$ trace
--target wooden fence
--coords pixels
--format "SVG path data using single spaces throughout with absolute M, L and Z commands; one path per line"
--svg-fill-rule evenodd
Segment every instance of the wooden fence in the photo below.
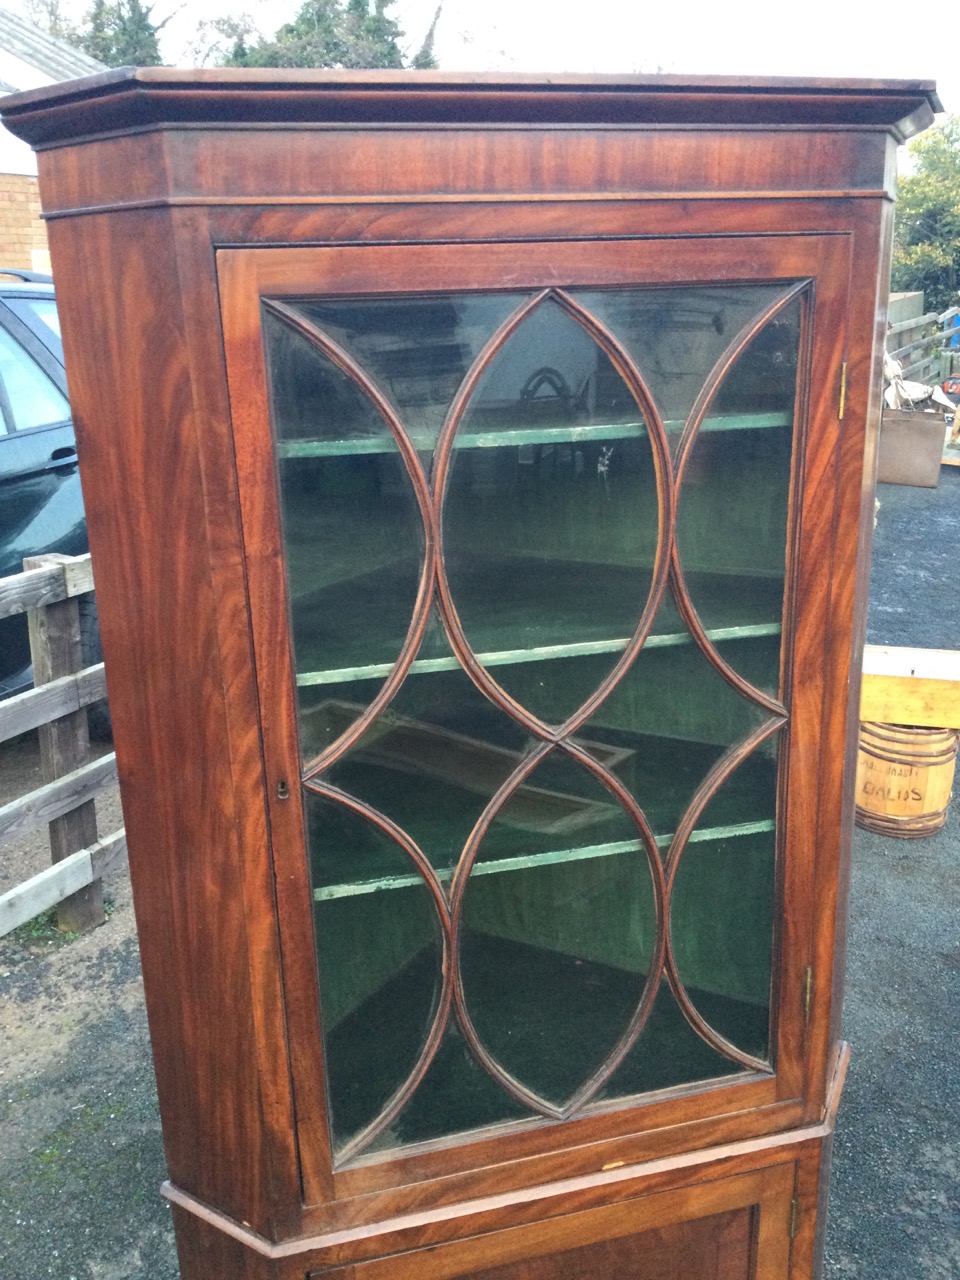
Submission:
M 902 365 L 904 379 L 929 384 L 940 383 L 954 372 L 954 360 L 960 367 L 960 347 L 954 352 L 948 345 L 953 339 L 960 343 L 960 327 L 953 328 L 954 319 L 960 315 L 960 308 L 954 307 L 941 314 L 931 313 L 889 325 L 886 344 L 887 354 Z
M 0 703 L 0 743 L 38 728 L 44 784 L 33 792 L 0 806 L 0 845 L 48 824 L 50 831 L 52 865 L 0 896 L 0 936 L 57 905 L 59 928 L 79 933 L 104 921 L 101 875 L 127 855 L 124 829 L 98 839 L 94 796 L 117 783 L 116 755 L 91 758 L 86 708 L 106 696 L 103 664 L 83 668 L 78 597 L 93 590 L 94 584 L 89 555 L 75 558 L 49 554 L 25 562 L 25 572 L 0 579 L 0 618 L 27 612 L 36 687 Z

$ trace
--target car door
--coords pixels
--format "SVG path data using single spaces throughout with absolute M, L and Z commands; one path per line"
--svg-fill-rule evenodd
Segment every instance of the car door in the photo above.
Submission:
M 86 550 L 86 532 L 73 429 L 62 366 L 5 302 L 0 306 L 0 577 L 21 571 L 24 556 L 52 551 L 74 554 Z M 17 677 L 30 662 L 22 618 L 4 624 L 0 636 L 0 686 L 14 679 L 14 687 L 22 683 Z

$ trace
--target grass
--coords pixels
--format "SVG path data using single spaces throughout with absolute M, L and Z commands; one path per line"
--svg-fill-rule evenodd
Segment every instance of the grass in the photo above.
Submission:
M 35 951 L 41 949 L 46 950 L 58 948 L 76 940 L 80 935 L 75 932 L 60 929 L 57 922 L 57 907 L 53 907 L 13 930 L 9 936 L 14 942 L 25 949 Z M 116 908 L 115 900 L 108 894 L 104 894 L 104 908 L 105 920 L 109 920 Z

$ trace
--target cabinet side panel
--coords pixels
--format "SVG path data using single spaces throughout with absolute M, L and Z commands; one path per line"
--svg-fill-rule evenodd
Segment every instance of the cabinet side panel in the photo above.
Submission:
M 58 224 L 51 237 L 95 573 L 146 991 L 169 1169 L 174 1182 L 241 1219 L 264 1226 L 266 1181 L 255 1058 L 248 1050 L 254 1034 L 239 871 L 237 820 L 232 793 L 225 704 L 227 692 L 219 645 L 190 380 L 174 251 L 162 215 L 142 214 L 114 220 L 77 219 Z
M 842 477 L 845 526 L 840 531 L 851 547 L 856 542 L 856 563 L 849 557 L 846 578 L 839 583 L 837 628 L 850 636 L 849 670 L 850 682 L 846 716 L 846 746 L 841 803 L 844 823 L 840 849 L 840 884 L 837 910 L 840 939 L 834 960 L 829 1049 L 839 1040 L 844 979 L 846 920 L 852 834 L 863 646 L 865 642 L 874 515 L 874 503 L 882 385 L 882 357 L 885 343 L 895 205 L 889 202 L 855 206 L 851 220 L 857 225 L 853 270 L 855 280 L 875 282 L 873 291 L 867 287 L 853 292 L 851 333 L 855 339 L 848 356 L 848 410 L 844 423 Z M 889 145 L 891 170 L 896 166 L 896 148 L 891 139 Z
M 847 900 L 853 823 L 853 796 L 863 643 L 865 636 L 881 372 L 893 205 L 880 201 L 847 207 L 852 232 L 850 315 L 844 352 L 845 384 L 832 453 L 833 492 L 823 487 L 824 530 L 828 545 L 824 552 L 831 565 L 823 618 L 825 696 L 822 705 L 815 874 L 818 887 L 810 942 L 812 963 L 809 1032 L 807 1043 L 807 1117 L 814 1120 L 822 1110 L 831 1063 L 837 1052 L 841 1018 Z

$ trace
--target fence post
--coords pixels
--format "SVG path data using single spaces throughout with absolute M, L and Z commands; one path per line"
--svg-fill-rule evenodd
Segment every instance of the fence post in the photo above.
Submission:
M 82 669 L 82 659 L 78 599 L 74 597 L 36 608 L 29 613 L 30 643 L 35 685 L 40 685 Z M 39 727 L 38 731 L 44 783 L 50 782 L 88 762 L 90 758 L 87 712 L 82 708 Z M 56 863 L 79 850 L 95 845 L 98 839 L 95 805 L 91 799 L 49 824 L 52 861 Z M 82 932 L 101 924 L 105 920 L 102 881 L 96 881 L 62 900 L 57 909 L 58 928 L 70 932 Z M 44 555 L 24 559 L 24 569 L 42 568 L 71 559 L 58 555 Z

